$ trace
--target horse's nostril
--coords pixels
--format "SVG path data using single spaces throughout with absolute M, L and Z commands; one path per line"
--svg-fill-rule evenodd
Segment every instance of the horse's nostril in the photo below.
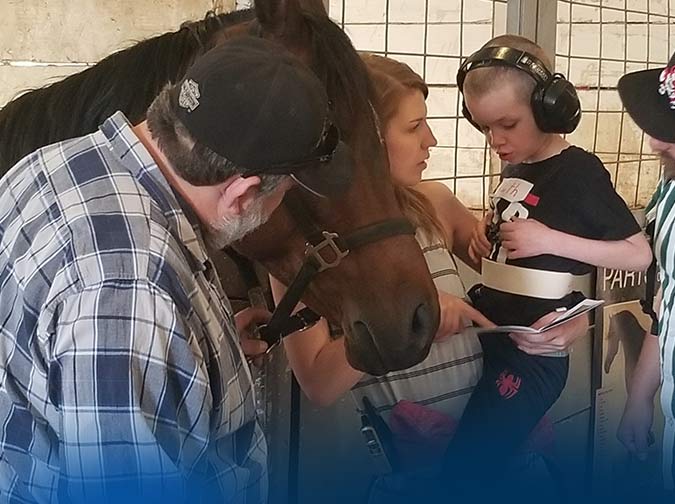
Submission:
M 411 330 L 413 335 L 421 337 L 425 337 L 430 328 L 431 322 L 431 315 L 429 307 L 426 303 L 421 303 L 415 310 L 412 317 L 411 326 Z

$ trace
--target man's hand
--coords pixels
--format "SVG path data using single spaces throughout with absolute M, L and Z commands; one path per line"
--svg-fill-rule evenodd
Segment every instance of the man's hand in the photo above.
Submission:
M 529 354 L 536 355 L 563 351 L 568 349 L 577 339 L 587 333 L 589 326 L 588 315 L 581 315 L 570 320 L 545 332 L 537 334 L 527 333 L 510 333 L 509 335 L 516 344 L 519 349 Z M 532 325 L 533 328 L 539 328 L 549 323 L 561 314 L 557 312 L 553 312 L 543 316 Z
M 265 341 L 256 338 L 254 332 L 255 326 L 269 321 L 271 317 L 271 313 L 266 309 L 258 307 L 247 307 L 235 314 L 234 317 L 236 326 L 239 336 L 242 349 L 245 356 L 257 366 L 262 365 L 264 354 L 267 350 L 268 346 Z
M 468 251 L 468 255 L 476 265 L 480 265 L 482 257 L 486 257 L 490 254 L 492 246 L 487 237 L 487 228 L 493 216 L 493 211 L 488 211 L 482 220 L 478 221 L 475 226 L 469 243 Z
M 496 326 L 478 311 L 463 300 L 457 297 L 439 290 L 440 320 L 439 327 L 435 337 L 435 341 L 441 341 L 452 335 L 460 332 L 465 328 L 471 326 L 472 322 L 482 327 L 490 328 Z
M 500 226 L 500 237 L 502 246 L 507 250 L 507 259 L 514 259 L 538 256 L 543 254 L 552 253 L 552 245 L 554 242 L 556 232 L 544 224 L 533 219 L 522 219 L 516 218 L 509 222 L 502 223 Z
M 650 444 L 650 431 L 653 421 L 653 411 L 654 407 L 653 402 L 642 398 L 632 399 L 629 397 L 624 410 L 617 433 L 617 437 L 630 453 L 642 461 L 647 459 L 648 448 Z

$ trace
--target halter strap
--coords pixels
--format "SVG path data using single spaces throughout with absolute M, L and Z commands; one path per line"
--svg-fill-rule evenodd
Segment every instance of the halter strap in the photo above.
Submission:
M 320 316 L 308 308 L 301 310 L 299 317 L 310 324 L 298 327 L 299 321 L 294 319 L 291 313 L 300 300 L 307 287 L 318 273 L 337 266 L 352 250 L 383 239 L 399 235 L 415 235 L 415 228 L 407 219 L 401 218 L 383 220 L 357 229 L 343 237 L 336 233 L 320 230 L 308 217 L 309 211 L 300 198 L 292 192 L 285 198 L 284 203 L 306 238 L 305 259 L 300 269 L 277 305 L 269 323 L 260 327 L 260 335 L 269 345 L 268 352 L 280 342 L 282 338 L 294 332 L 308 328 L 319 320 Z M 322 255 L 327 251 L 331 253 L 329 257 Z

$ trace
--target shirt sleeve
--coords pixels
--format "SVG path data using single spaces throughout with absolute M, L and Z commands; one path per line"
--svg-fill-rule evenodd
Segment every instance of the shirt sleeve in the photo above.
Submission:
M 69 297 L 61 304 L 56 327 L 49 374 L 50 397 L 60 411 L 60 430 L 61 488 L 72 501 L 97 502 L 101 499 L 123 498 L 129 490 L 171 502 L 186 491 L 184 475 L 192 473 L 208 445 L 211 404 L 207 369 L 195 335 L 191 333 L 171 298 L 155 286 L 143 281 L 117 281 L 85 290 Z
M 638 233 L 641 229 L 632 213 L 622 198 L 613 187 L 609 173 L 598 158 L 590 154 L 582 160 L 573 172 L 572 186 L 579 210 L 579 218 L 585 222 L 585 228 L 592 230 L 592 235 L 587 238 L 602 240 L 622 240 Z

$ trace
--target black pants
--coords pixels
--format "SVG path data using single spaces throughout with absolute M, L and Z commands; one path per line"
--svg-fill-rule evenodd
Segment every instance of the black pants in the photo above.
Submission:
M 499 480 L 511 458 L 525 442 L 532 430 L 561 394 L 567 380 L 569 357 L 532 356 L 519 350 L 508 336 L 503 334 L 487 333 L 480 336 L 484 354 L 483 374 L 470 399 L 446 454 L 444 469 L 444 478 L 452 487 L 461 486 L 476 488 L 476 485 L 498 487 L 506 484 Z

